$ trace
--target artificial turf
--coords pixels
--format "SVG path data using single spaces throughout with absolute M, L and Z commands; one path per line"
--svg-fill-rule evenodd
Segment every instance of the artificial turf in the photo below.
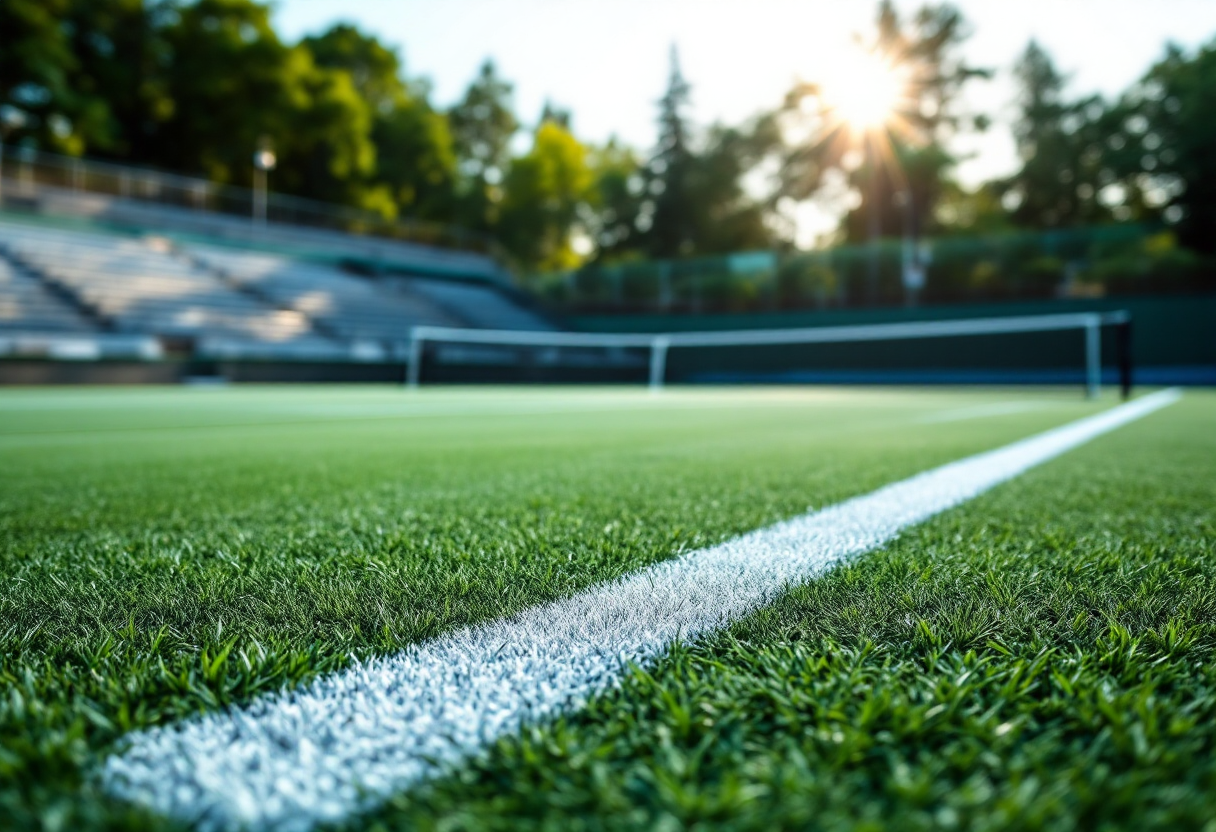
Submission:
M 464 624 L 503 615 L 591 583 L 1094 412 L 1071 392 L 685 391 L 655 397 L 624 391 L 423 391 L 291 388 L 280 390 L 10 391 L 0 397 L 0 742 L 0 821 L 18 828 L 167 827 L 166 821 L 111 802 L 93 784 L 97 764 L 127 731 L 239 702 Z M 972 828 L 1202 826 L 1216 800 L 1213 554 L 1216 478 L 1215 399 L 1194 393 L 1177 405 L 1052 463 L 801 589 L 707 644 L 685 645 L 581 711 L 497 745 L 485 758 L 351 826 L 446 828 L 737 826 L 755 828 L 955 825 Z

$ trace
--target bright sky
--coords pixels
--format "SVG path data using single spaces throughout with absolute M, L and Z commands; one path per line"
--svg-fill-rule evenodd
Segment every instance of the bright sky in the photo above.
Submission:
M 573 112 L 574 131 L 585 140 L 602 141 L 615 134 L 637 148 L 649 150 L 655 139 L 655 104 L 666 84 L 669 45 L 678 44 L 683 71 L 693 87 L 693 116 L 699 123 L 736 122 L 778 103 L 796 78 L 827 82 L 855 33 L 868 31 L 878 3 L 840 0 L 277 0 L 276 22 L 287 39 L 320 31 L 338 21 L 353 22 L 402 49 L 408 74 L 432 79 L 435 103 L 445 106 L 458 99 L 484 59 L 492 56 L 504 77 L 515 83 L 515 108 L 526 124 L 538 118 L 546 98 Z M 989 134 L 957 148 L 974 156 L 959 171 L 964 182 L 973 183 L 1009 171 L 1016 162 L 1005 116 L 1014 93 L 1008 69 L 1031 37 L 1038 39 L 1072 80 L 1072 92 L 1116 94 L 1143 72 L 1171 40 L 1190 48 L 1216 37 L 1216 0 L 955 0 L 974 30 L 964 49 L 970 62 L 998 70 L 996 80 L 976 83 L 968 102 L 998 121 Z M 897 7 L 910 11 L 922 4 L 898 0 Z

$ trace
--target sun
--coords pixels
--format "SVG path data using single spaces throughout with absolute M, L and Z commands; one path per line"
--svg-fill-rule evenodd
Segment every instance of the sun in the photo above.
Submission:
M 839 119 L 857 131 L 871 131 L 885 126 L 896 116 L 900 106 L 907 94 L 906 82 L 898 68 L 876 54 L 858 49 L 848 52 L 835 68 L 830 83 L 824 84 L 825 103 L 833 110 Z

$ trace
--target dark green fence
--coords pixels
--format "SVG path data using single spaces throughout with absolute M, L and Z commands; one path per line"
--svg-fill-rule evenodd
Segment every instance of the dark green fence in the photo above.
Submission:
M 810 252 L 747 252 L 719 257 L 590 265 L 574 272 L 528 277 L 527 286 L 567 314 L 602 312 L 663 312 L 692 313 L 905 305 L 910 302 L 945 303 L 1137 294 L 1169 294 L 1216 288 L 1216 267 L 1178 246 L 1171 232 L 1140 225 L 1126 225 L 975 237 L 943 237 L 912 247 L 899 240 L 883 240 L 874 245 L 855 245 Z M 913 256 L 925 259 L 925 286 L 916 292 L 905 287 L 906 266 Z

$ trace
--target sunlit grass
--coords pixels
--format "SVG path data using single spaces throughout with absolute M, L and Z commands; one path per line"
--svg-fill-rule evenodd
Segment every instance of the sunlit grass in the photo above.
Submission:
M 694 391 L 654 397 L 630 391 L 507 391 L 286 388 L 218 390 L 17 391 L 0 398 L 0 629 L 0 816 L 22 829 L 164 825 L 109 803 L 90 783 L 96 763 L 125 732 L 248 699 L 471 622 L 496 617 L 662 559 L 1093 412 L 1096 407 L 1070 392 Z M 676 758 L 661 757 L 668 692 L 765 688 L 781 680 L 800 703 L 817 699 L 819 682 L 788 671 L 826 661 L 822 685 L 834 685 L 837 664 L 903 689 L 916 662 L 986 661 L 997 672 L 1013 659 L 986 644 L 990 640 L 1027 662 L 1041 646 L 1006 634 L 1011 617 L 988 621 L 1002 606 L 962 578 L 934 583 L 953 570 L 994 580 L 1000 565 L 1049 562 L 1057 539 L 1073 559 L 1110 557 L 1107 531 L 1130 539 L 1158 585 L 1165 604 L 1195 603 L 1193 576 L 1211 575 L 1197 495 L 1213 493 L 1212 446 L 1199 440 L 1213 402 L 1197 396 L 1063 461 L 907 538 L 894 550 L 835 573 L 713 644 L 680 649 L 656 671 L 629 681 L 625 691 L 522 744 L 504 744 L 489 761 L 396 807 L 423 826 L 457 816 L 474 825 L 623 824 L 631 818 L 797 823 L 807 783 L 771 796 L 768 816 L 714 784 L 733 766 L 744 798 L 760 787 L 749 772 L 774 761 L 737 755 L 763 744 L 789 745 L 779 715 L 761 694 L 741 696 L 750 745 L 703 748 L 704 768 L 667 770 Z M 545 773 L 552 738 L 596 750 L 606 730 L 619 738 L 593 778 L 568 760 Z M 1211 689 L 1193 660 L 1175 699 L 1201 716 Z M 717 795 L 713 814 L 664 794 L 660 784 Z M 836 811 L 843 812 L 851 781 L 806 757 L 815 782 L 831 792 L 834 772 L 843 778 Z M 1209 632 L 1182 619 L 1175 629 L 1190 651 L 1211 649 Z M 1079 571 L 1077 580 L 1108 601 L 1116 586 L 1105 571 Z M 1014 569 L 1009 589 L 1036 611 L 1036 583 Z M 943 640 L 951 629 L 983 629 L 982 645 Z M 1167 737 L 1152 747 L 1191 760 L 1182 744 Z M 625 789 L 609 800 L 594 785 L 602 775 Z M 910 593 L 912 607 L 893 610 L 893 586 Z M 799 717 L 817 731 L 831 727 L 812 712 Z M 864 769 L 871 789 L 893 774 Z M 1136 621 L 1123 624 L 1132 640 L 1147 638 Z M 895 734 L 894 746 L 911 755 L 915 743 Z M 1132 487 L 1147 476 L 1154 493 L 1141 496 Z M 639 776 L 659 791 L 622 786 Z M 925 812 L 947 804 L 931 790 Z M 1094 649 L 1080 642 L 1082 664 Z
M 897 543 L 829 574 L 704 644 L 679 647 L 655 669 L 637 670 L 617 689 L 574 715 L 499 743 L 487 757 L 447 780 L 401 797 L 373 819 L 375 828 L 546 829 L 1212 829 L 1216 797 L 1216 449 L 1210 400 L 1185 405 L 1097 442 L 903 536 Z

